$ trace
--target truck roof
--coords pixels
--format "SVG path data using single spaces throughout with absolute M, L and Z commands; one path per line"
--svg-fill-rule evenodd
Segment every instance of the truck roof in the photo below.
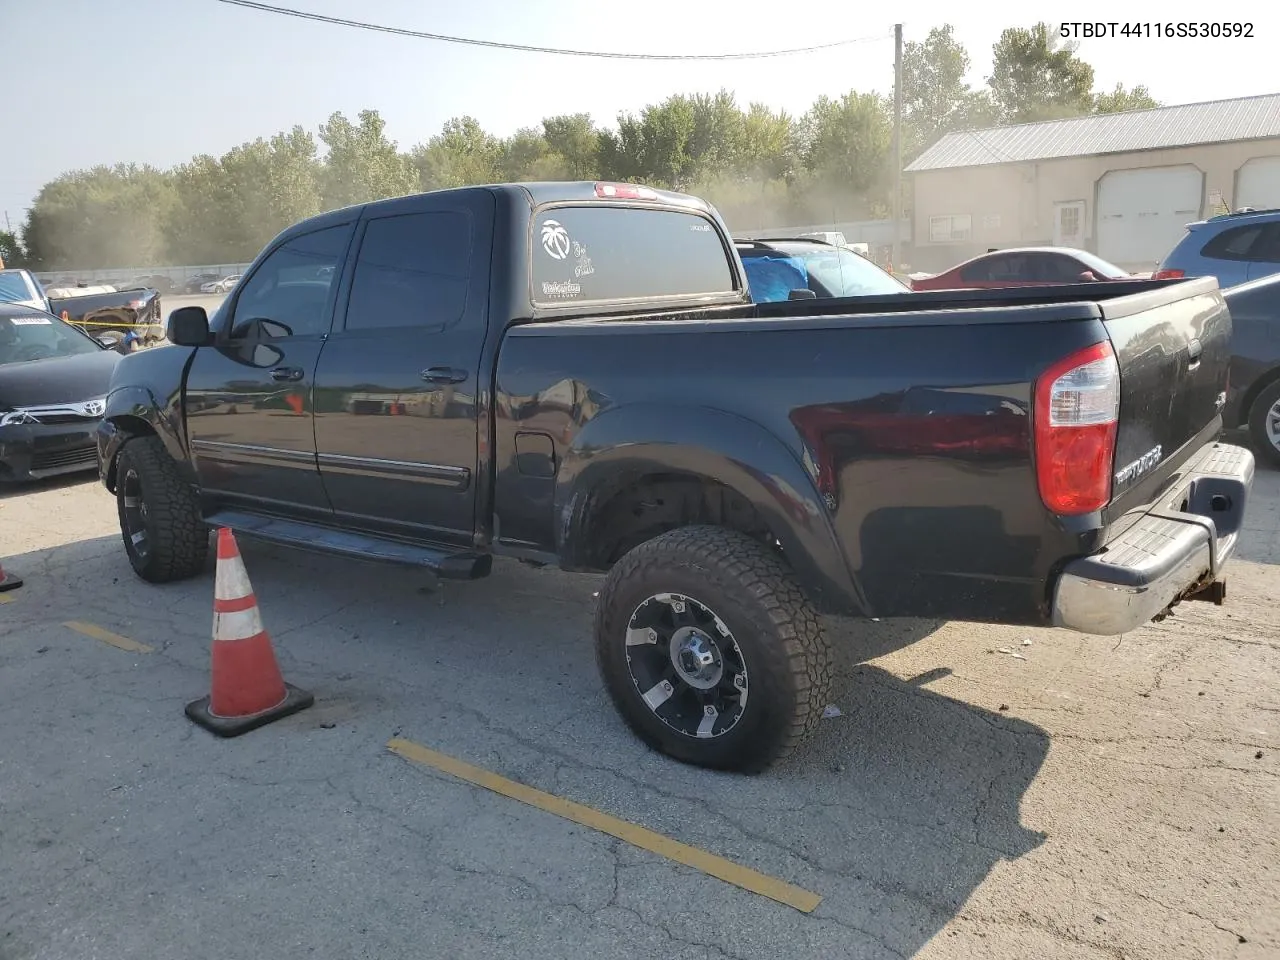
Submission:
M 633 199 L 704 211 L 709 211 L 710 207 L 705 201 L 691 195 L 654 188 L 639 184 L 599 181 L 540 181 L 532 182 L 490 184 L 441 189 L 352 205 L 325 212 L 294 224 L 281 233 L 280 237 L 347 222 L 359 216 L 367 209 L 393 208 L 411 197 L 425 195 L 464 194 L 477 191 L 516 196 L 535 207 L 550 203 L 573 202 L 608 202 L 612 199 L 624 202 Z M 632 198 L 625 195 L 633 190 L 642 195 Z M 613 196 L 607 195 L 610 190 L 615 191 Z

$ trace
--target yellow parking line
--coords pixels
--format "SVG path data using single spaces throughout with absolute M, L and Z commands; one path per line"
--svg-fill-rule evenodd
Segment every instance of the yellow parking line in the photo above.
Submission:
M 499 794 L 619 839 L 632 845 L 693 868 L 731 884 L 810 914 L 821 903 L 821 896 L 715 855 L 594 809 L 507 779 L 499 775 L 430 749 L 404 738 L 394 738 L 386 744 L 389 750 L 412 762 L 428 766 Z
M 0 604 L 10 603 L 17 599 L 16 596 L 12 596 L 9 592 L 0 593 Z
M 84 635 L 125 651 L 142 654 L 147 654 L 153 652 L 154 648 L 111 632 L 92 624 L 75 621 L 63 623 L 63 626 Z

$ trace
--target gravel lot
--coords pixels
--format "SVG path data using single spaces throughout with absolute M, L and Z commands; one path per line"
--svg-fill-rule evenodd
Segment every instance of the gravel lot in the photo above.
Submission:
M 557 960 L 777 958 L 1273 958 L 1280 955 L 1280 610 L 1280 473 L 1259 472 L 1243 555 L 1233 566 L 1227 607 L 1196 604 L 1120 639 L 932 622 L 834 624 L 846 654 L 830 718 L 809 750 L 759 778 L 710 774 L 651 755 L 624 730 L 598 685 L 589 641 L 594 580 L 500 561 L 487 582 L 430 586 L 414 573 L 240 543 L 286 678 L 316 693 L 316 707 L 235 740 L 218 740 L 184 719 L 183 704 L 207 692 L 213 576 L 157 589 L 134 579 L 119 542 L 113 500 L 92 480 L 65 481 L 1 495 L 0 555 L 27 582 L 0 611 L 0 959 L 103 958 L 553 958 Z M 807 915 L 568 821 L 409 762 L 386 749 L 397 736 L 619 817 L 813 891 L 824 899 Z

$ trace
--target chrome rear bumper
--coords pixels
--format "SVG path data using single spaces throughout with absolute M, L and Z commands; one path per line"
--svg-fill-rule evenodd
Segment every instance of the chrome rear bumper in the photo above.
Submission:
M 1069 562 L 1055 585 L 1052 606 L 1052 624 L 1094 635 L 1120 635 L 1146 623 L 1177 602 L 1221 579 L 1222 571 L 1237 547 L 1255 467 L 1253 454 L 1245 448 L 1215 442 L 1185 467 L 1184 478 L 1175 490 L 1098 553 Z

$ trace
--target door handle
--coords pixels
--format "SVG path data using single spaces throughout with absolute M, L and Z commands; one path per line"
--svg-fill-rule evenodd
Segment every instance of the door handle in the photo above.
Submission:
M 302 379 L 304 372 L 302 368 L 296 367 L 279 367 L 271 370 L 271 376 L 274 381 L 297 381 Z
M 1195 369 L 1200 363 L 1203 346 L 1201 342 L 1197 337 L 1188 343 L 1188 356 L 1189 360 L 1188 369 Z
M 469 375 L 467 371 L 448 367 L 432 367 L 423 371 L 421 375 L 422 380 L 433 383 L 460 383 L 467 380 Z

